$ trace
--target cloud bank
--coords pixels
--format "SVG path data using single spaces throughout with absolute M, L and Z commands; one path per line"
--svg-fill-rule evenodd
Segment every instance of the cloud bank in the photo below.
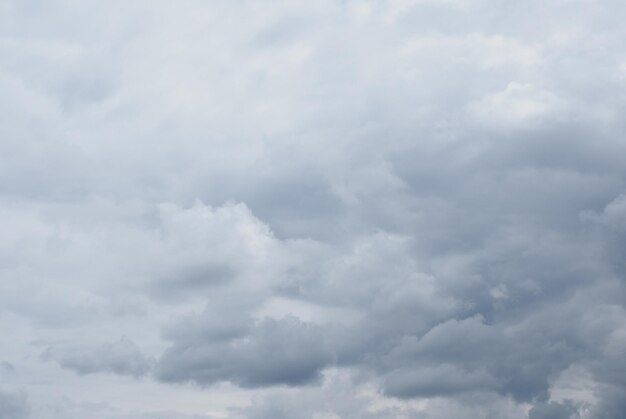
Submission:
M 5 1 L 0 4 L 0 324 L 5 344 L 0 346 L 0 419 L 149 418 L 393 418 L 620 419 L 626 417 L 626 165 L 625 114 L 626 96 L 625 5 L 618 1 L 558 0 L 514 4 L 483 0 L 287 1 L 133 1 L 120 4 L 67 0 L 47 1 Z

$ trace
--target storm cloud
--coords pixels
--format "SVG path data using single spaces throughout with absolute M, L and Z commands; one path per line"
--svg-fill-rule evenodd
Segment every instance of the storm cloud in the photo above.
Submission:
M 177 418 L 394 418 L 617 419 L 626 418 L 626 119 L 625 3 L 619 1 L 571 0 L 500 2 L 485 0 L 286 1 L 132 1 L 119 4 L 72 0 L 38 1 L 0 1 L 0 331 L 0 418 L 72 419 Z

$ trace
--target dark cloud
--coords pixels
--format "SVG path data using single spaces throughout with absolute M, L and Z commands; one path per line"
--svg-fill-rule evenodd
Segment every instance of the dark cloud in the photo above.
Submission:
M 187 335 L 185 340 L 178 340 L 163 355 L 158 364 L 157 375 L 159 379 L 169 382 L 184 381 L 192 381 L 204 386 L 221 381 L 230 381 L 244 387 L 259 387 L 277 385 L 303 385 L 315 382 L 319 379 L 321 369 L 329 363 L 332 358 L 320 330 L 315 325 L 303 323 L 293 316 L 281 320 L 265 319 L 259 321 L 246 330 L 242 330 L 242 334 L 228 339 L 213 339 L 200 331 Z

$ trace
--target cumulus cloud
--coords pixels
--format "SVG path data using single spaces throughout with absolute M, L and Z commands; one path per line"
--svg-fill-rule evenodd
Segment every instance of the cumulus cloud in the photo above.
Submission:
M 309 383 L 318 379 L 321 369 L 330 362 L 332 354 L 326 346 L 323 334 L 313 325 L 304 323 L 292 316 L 280 320 L 266 319 L 259 321 L 243 334 L 224 341 L 214 340 L 200 332 L 193 341 L 177 340 L 174 345 L 165 352 L 159 363 L 158 377 L 166 381 L 191 380 L 199 384 L 204 385 L 227 380 L 246 387 L 256 387 L 281 384 L 288 385 L 300 385 Z
M 70 0 L 44 2 L 11 0 L 0 3 L 0 324 L 6 344 L 0 350 L 0 374 L 7 391 L 0 393 L 0 417 L 76 418 L 193 417 L 490 418 L 525 419 L 554 418 L 615 419 L 623 417 L 626 388 L 625 230 L 626 226 L 624 114 L 624 7 L 620 1 L 558 0 L 500 4 L 481 0 L 289 1 L 137 1 L 114 5 Z

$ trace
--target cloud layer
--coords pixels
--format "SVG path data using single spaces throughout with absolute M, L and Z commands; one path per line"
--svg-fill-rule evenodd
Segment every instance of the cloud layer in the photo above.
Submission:
M 135 1 L 119 4 L 64 0 L 46 2 L 8 0 L 0 3 L 0 324 L 5 344 L 0 346 L 0 418 L 61 419 L 188 418 L 392 418 L 621 419 L 626 411 L 626 266 L 623 255 L 626 244 L 625 89 L 626 85 L 625 6 L 619 1 L 559 0 L 513 4 L 483 0 L 287 1 Z

